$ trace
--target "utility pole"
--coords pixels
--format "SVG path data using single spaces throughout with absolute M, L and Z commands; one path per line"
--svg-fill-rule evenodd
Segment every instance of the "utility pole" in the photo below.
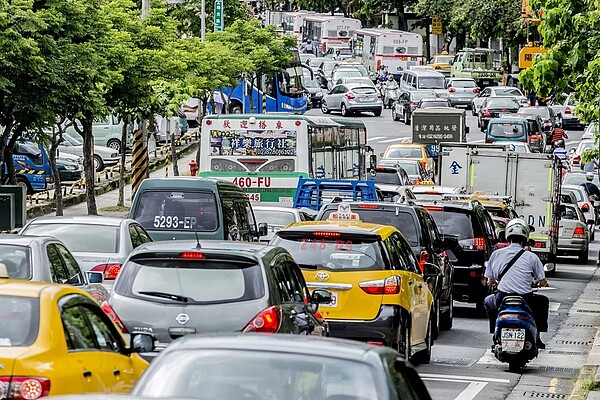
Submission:
M 201 3 L 201 42 L 205 42 L 206 24 L 206 19 L 205 4 L 205 0 L 202 0 Z

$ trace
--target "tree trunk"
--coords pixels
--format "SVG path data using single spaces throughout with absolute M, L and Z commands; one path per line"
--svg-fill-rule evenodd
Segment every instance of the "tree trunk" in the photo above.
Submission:
M 127 130 L 130 119 L 128 116 L 128 118 L 124 118 L 121 133 L 120 163 L 119 175 L 118 184 L 118 197 L 117 206 L 122 207 L 124 206 L 124 184 L 125 168 L 126 148 Z
M 93 133 L 92 129 L 93 117 L 89 116 L 85 116 L 87 117 L 82 119 L 82 131 L 84 159 L 84 170 L 86 182 L 86 189 L 87 207 L 88 215 L 98 215 L 97 206 L 95 196 L 95 181 L 96 175 L 93 158 Z
M 8 180 L 8 184 L 12 185 L 16 185 L 17 183 L 16 173 L 12 156 L 16 142 L 21 137 L 23 132 L 23 128 L 19 125 L 17 125 L 17 129 L 13 129 L 13 132 L 8 142 L 4 152 L 5 158 L 5 163 L 7 171 Z
M 398 30 L 403 31 L 407 31 L 408 29 L 406 18 L 404 12 L 404 0 L 397 0 L 396 5 L 396 10 L 398 17 Z
M 173 176 L 179 176 L 178 164 L 178 160 L 175 142 L 175 134 L 171 133 L 170 139 L 171 137 L 170 149 L 171 154 L 170 156 L 171 161 L 172 159 L 173 169 Z
M 56 216 L 63 216 L 63 201 L 60 176 L 56 162 L 56 155 L 59 144 L 63 134 L 57 133 L 52 134 L 52 140 L 48 156 L 51 169 L 55 184 L 55 192 Z
M 0 184 L 4 184 L 6 179 L 5 162 L 11 155 L 9 153 L 7 158 L 4 153 L 7 151 L 7 146 L 8 138 L 12 130 L 13 125 L 10 119 L 9 122 L 5 124 L 5 126 L 2 131 L 0 137 L 0 177 L 3 179 L 0 179 Z

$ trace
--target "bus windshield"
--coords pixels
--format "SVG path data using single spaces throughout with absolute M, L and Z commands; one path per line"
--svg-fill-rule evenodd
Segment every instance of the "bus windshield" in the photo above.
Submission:
M 279 81 L 279 88 L 282 94 L 289 95 L 294 95 L 303 92 L 302 83 L 303 72 L 303 68 L 299 66 L 295 67 L 289 67 L 281 70 L 278 75 Z

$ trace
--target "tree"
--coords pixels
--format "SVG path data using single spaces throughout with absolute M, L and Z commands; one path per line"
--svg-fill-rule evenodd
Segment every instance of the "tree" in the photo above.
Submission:
M 321 13 L 331 13 L 332 15 L 337 12 L 340 12 L 347 16 L 348 14 L 347 10 L 348 2 L 343 0 L 296 0 L 295 3 L 298 7 L 302 9 L 315 11 Z
M 398 17 L 398 30 L 407 31 L 408 27 L 404 11 L 406 7 L 410 8 L 416 5 L 417 1 L 415 0 L 351 0 L 351 4 L 354 4 L 360 7 L 354 16 L 361 18 L 364 21 L 370 19 L 372 15 L 383 13 L 395 13 Z
M 180 35 L 201 37 L 201 0 L 189 0 L 188 3 L 169 5 L 167 9 L 168 14 L 179 22 L 177 28 Z M 223 11 L 225 28 L 239 20 L 244 21 L 248 21 L 252 19 L 252 14 L 246 3 L 238 0 L 224 0 L 224 7 Z M 206 31 L 211 33 L 214 29 L 214 0 L 206 0 L 205 4 L 206 10 Z

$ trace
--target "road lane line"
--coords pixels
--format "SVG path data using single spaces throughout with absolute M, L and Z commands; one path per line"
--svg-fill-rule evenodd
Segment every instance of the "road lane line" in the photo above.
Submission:
M 470 400 L 475 399 L 475 398 L 478 394 L 487 384 L 487 382 L 472 382 L 453 400 Z
M 390 143 L 390 142 L 406 140 L 405 136 L 404 138 L 396 138 L 384 140 L 381 140 L 380 143 Z
M 463 380 L 484 382 L 503 383 L 510 383 L 510 380 L 506 379 L 492 378 L 476 377 L 466 376 L 454 375 L 434 374 L 420 373 L 421 378 L 443 379 L 454 380 Z
M 557 312 L 561 304 L 560 302 L 549 302 L 549 311 L 556 312 Z
M 377 137 L 367 138 L 368 141 L 383 139 L 387 137 L 385 136 L 375 136 Z

